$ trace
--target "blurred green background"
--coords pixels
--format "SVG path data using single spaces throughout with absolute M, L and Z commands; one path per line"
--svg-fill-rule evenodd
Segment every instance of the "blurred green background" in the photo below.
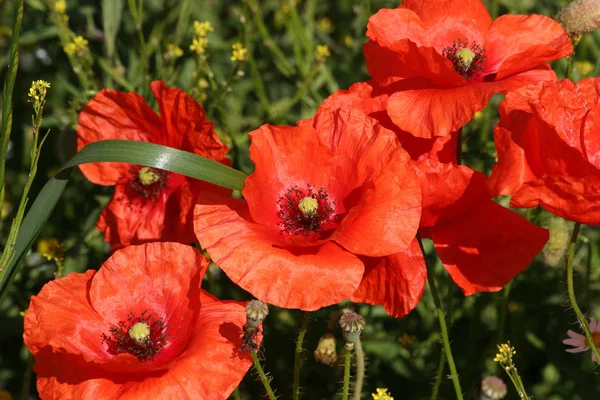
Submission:
M 26 0 L 20 44 L 20 64 L 14 94 L 14 117 L 7 173 L 7 200 L 2 206 L 1 232 L 2 248 L 28 174 L 32 108 L 27 96 L 32 80 L 42 79 L 51 83 L 44 112 L 43 128 L 51 131 L 42 153 L 38 175 L 31 193 L 32 200 L 49 177 L 74 154 L 77 112 L 102 87 L 140 91 L 149 101 L 148 81 L 160 78 L 189 92 L 203 105 L 221 137 L 230 147 L 233 166 L 251 174 L 247 133 L 265 123 L 293 125 L 298 119 L 310 117 L 324 98 L 336 90 L 369 78 L 361 51 L 368 18 L 379 9 L 398 6 L 398 0 L 299 1 L 287 0 L 202 1 L 144 0 L 141 24 L 137 24 L 125 0 L 67 1 L 68 24 L 53 9 L 55 1 Z M 516 363 L 530 395 L 537 399 L 600 399 L 600 381 L 588 354 L 567 354 L 562 343 L 568 329 L 579 330 L 566 298 L 565 267 L 559 253 L 546 252 L 513 281 L 510 292 L 483 293 L 465 298 L 431 253 L 443 297 L 450 296 L 452 324 L 450 333 L 454 355 L 466 398 L 477 399 L 476 389 L 483 377 L 496 374 L 509 382 L 493 361 L 498 341 L 509 340 L 517 348 Z M 389 318 L 381 308 L 359 305 L 357 310 L 368 320 L 362 339 L 368 359 L 365 399 L 379 387 L 386 387 L 396 399 L 428 399 L 440 358 L 440 338 L 431 295 L 427 288 L 419 306 L 404 319 Z M 108 247 L 93 225 L 111 195 L 110 189 L 91 185 L 80 173 L 76 173 L 40 237 L 57 239 L 66 247 L 65 272 L 98 268 L 108 255 Z M 20 313 L 27 308 L 29 298 L 54 276 L 55 264 L 46 260 L 33 248 L 9 293 L 0 303 L 0 389 L 10 392 L 14 398 L 36 398 L 35 378 L 26 373 L 32 363 L 21 339 L 23 320 Z M 283 398 L 290 398 L 295 340 L 302 318 L 301 311 L 272 308 L 264 327 L 264 367 L 273 377 L 272 385 Z M 333 399 L 339 394 L 342 368 L 318 364 L 311 355 L 337 306 L 311 313 L 301 383 L 305 399 Z M 600 318 L 600 273 L 600 229 L 585 227 L 576 256 L 576 289 L 581 307 Z M 464 130 L 463 154 L 466 164 L 488 174 L 495 161 L 493 128 L 497 121 L 497 105 L 503 96 L 497 96 Z M 535 13 L 552 16 L 569 2 L 548 0 L 490 0 L 485 2 L 493 16 L 509 13 Z M 574 80 L 599 74 L 600 35 L 586 35 L 576 49 Z M 13 0 L 0 0 L 0 80 L 5 78 L 14 6 Z M 249 295 L 231 283 L 216 266 L 210 270 L 215 284 L 204 287 L 223 299 L 250 299 Z M 210 33 L 204 59 L 189 50 L 194 34 L 193 21 L 210 21 L 215 31 Z M 74 35 L 83 35 L 89 42 L 89 53 L 77 61 L 83 69 L 76 73 L 63 48 Z M 243 399 L 261 399 L 264 392 L 253 371 L 248 374 L 238 390 Z M 556 237 L 573 227 L 555 222 L 544 211 L 533 211 L 534 222 L 555 227 Z M 231 46 L 238 41 L 249 49 L 250 58 L 242 64 L 231 62 Z M 315 58 L 315 46 L 325 43 L 332 54 L 323 63 Z M 454 399 L 451 381 L 443 379 L 440 399 Z M 559 60 L 554 66 L 560 78 L 565 74 L 566 60 Z M 184 55 L 174 58 L 168 44 L 179 45 Z M 504 332 L 499 330 L 503 309 L 507 312 Z M 511 386 L 507 399 L 519 398 Z M 144 38 L 144 56 L 141 56 L 140 35 Z M 340 355 L 343 340 L 336 330 Z

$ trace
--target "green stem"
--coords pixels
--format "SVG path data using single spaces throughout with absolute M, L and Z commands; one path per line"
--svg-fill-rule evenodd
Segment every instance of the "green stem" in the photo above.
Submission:
M 428 278 L 427 278 L 436 309 L 436 312 L 438 319 L 444 347 L 449 368 L 457 399 L 459 400 L 463 400 L 462 390 L 459 382 L 458 375 L 451 350 L 449 337 L 445 318 L 440 299 L 432 272 L 428 262 L 426 260 L 428 267 Z M 420 236 L 418 240 L 423 255 L 426 261 L 425 252 Z
M 505 326 L 507 311 L 507 305 L 512 284 L 513 281 L 511 279 L 505 286 L 503 290 L 503 297 L 502 304 L 500 312 L 500 317 L 497 343 L 504 343 L 504 338 Z
M 351 360 L 352 350 L 346 349 L 345 350 L 344 375 L 343 387 L 342 396 L 342 400 L 348 400 L 349 390 L 350 374 Z
M 19 56 L 18 47 L 19 38 L 22 25 L 24 0 L 16 0 L 16 6 L 11 41 L 9 61 L 3 88 L 3 96 L 2 119 L 0 127 L 0 208 L 4 200 L 6 159 L 11 129 L 12 129 L 12 115 L 13 107 L 12 96 L 17 73 Z
M 353 395 L 352 400 L 360 400 L 362 392 L 364 382 L 365 372 L 365 362 L 364 353 L 360 339 L 355 342 L 356 371 L 356 376 Z
M 302 347 L 304 339 L 310 319 L 310 312 L 305 312 L 301 328 L 300 329 L 295 349 L 294 372 L 293 395 L 293 400 L 298 400 L 299 396 L 300 388 L 299 384 L 300 380 L 301 361 Z
M 573 279 L 573 261 L 577 239 L 581 224 L 577 222 L 574 227 L 570 242 L 567 261 L 567 276 L 568 294 L 571 305 L 582 327 L 588 343 L 590 343 L 590 347 L 596 359 L 596 363 L 600 365 L 600 353 L 598 349 L 594 344 L 595 343 L 589 329 L 588 324 L 577 303 L 574 290 Z
M 28 350 L 27 352 L 28 354 L 26 370 L 25 372 L 21 394 L 21 400 L 25 400 L 29 398 L 30 391 L 31 385 L 31 379 L 33 372 L 34 357 Z
M 434 400 L 438 399 L 438 395 L 444 373 L 446 361 L 446 355 L 444 350 L 442 349 L 440 353 L 440 358 L 438 368 L 436 375 L 436 380 L 435 380 L 430 399 Z M 451 325 L 452 323 L 452 286 L 448 284 L 447 299 L 447 316 L 448 324 Z
M 259 375 L 261 381 L 263 385 L 270 400 L 276 400 L 276 397 L 271 387 L 268 379 L 263 369 L 257 356 L 256 351 L 252 350 L 251 354 L 254 366 Z

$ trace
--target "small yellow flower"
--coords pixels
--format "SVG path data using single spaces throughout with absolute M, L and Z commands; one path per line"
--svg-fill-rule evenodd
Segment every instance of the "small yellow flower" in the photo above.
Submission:
M 411 335 L 409 335 L 405 333 L 403 336 L 397 339 L 401 346 L 406 347 L 410 345 L 414 342 L 415 338 L 415 336 Z
M 394 398 L 388 393 L 388 389 L 385 389 L 380 388 L 376 389 L 377 393 L 372 393 L 373 400 L 394 400 Z
M 205 38 L 196 38 L 198 39 L 193 39 L 193 41 L 191 45 L 190 46 L 190 50 L 191 50 L 200 55 L 205 53 L 206 48 L 208 44 L 208 40 Z
M 232 52 L 231 61 L 236 61 L 241 62 L 247 60 L 248 56 L 248 50 L 239 42 L 232 45 Z
M 498 347 L 498 352 L 493 361 L 498 362 L 503 365 L 512 365 L 512 356 L 516 354 L 514 347 L 510 345 L 510 342 L 496 346 Z
M 11 395 L 8 391 L 2 390 L 0 390 L 0 400 L 11 400 L 13 399 Z M 0 2 L 1 4 L 1 0 Z
M 326 17 L 321 17 L 317 22 L 316 26 L 318 30 L 324 33 L 330 33 L 334 30 L 333 24 L 330 19 Z
M 167 47 L 167 51 L 165 54 L 165 58 L 168 60 L 174 60 L 183 56 L 183 51 L 181 48 L 174 44 L 168 44 Z
M 64 14 L 66 11 L 66 1 L 64 0 L 58 0 L 54 2 L 53 7 L 54 12 L 58 13 L 59 14 Z
M 30 87 L 28 96 L 30 97 L 30 102 L 35 103 L 42 102 L 45 98 L 47 89 L 50 88 L 50 83 L 42 80 L 36 80 L 38 81 L 33 81 L 31 87 Z
M 37 249 L 40 254 L 48 260 L 53 260 L 58 263 L 61 263 L 64 259 L 64 248 L 57 239 L 53 238 L 48 238 L 46 239 L 42 239 L 38 241 Z
M 354 43 L 354 40 L 352 36 L 348 35 L 347 34 L 344 38 L 344 44 L 348 47 L 352 47 Z
M 576 69 L 580 72 L 581 76 L 587 76 L 591 74 L 594 70 L 596 65 L 586 60 L 584 61 L 576 61 L 575 64 Z
M 86 51 L 89 42 L 84 37 L 80 36 L 76 36 L 71 43 L 67 44 L 64 49 L 65 52 L 69 55 L 80 55 Z
M 317 60 L 322 61 L 326 59 L 331 55 L 329 49 L 327 45 L 317 45 L 316 48 L 315 53 Z
M 206 37 L 209 32 L 213 32 L 213 28 L 210 22 L 208 21 L 195 21 L 194 24 L 194 29 L 198 37 Z

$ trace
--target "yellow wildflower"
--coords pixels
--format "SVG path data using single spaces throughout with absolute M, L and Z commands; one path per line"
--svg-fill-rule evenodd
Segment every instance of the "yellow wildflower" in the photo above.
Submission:
M 317 21 L 317 25 L 316 25 L 318 30 L 325 33 L 330 33 L 334 30 L 333 24 L 330 19 L 326 17 L 322 17 Z
M 64 14 L 66 11 L 66 1 L 64 0 L 58 0 L 54 2 L 53 8 L 54 12 L 58 13 L 59 14 Z
M 201 22 L 199 21 L 195 21 L 194 24 L 194 29 L 198 37 L 203 37 L 207 36 L 208 33 L 213 31 L 213 27 L 209 21 L 205 21 Z
M 376 389 L 377 393 L 372 393 L 373 400 L 394 400 L 394 398 L 388 393 L 388 389 L 385 389 L 380 388 Z
M 329 49 L 327 45 L 317 45 L 316 48 L 315 52 L 317 60 L 322 61 L 326 59 L 331 55 Z
M 206 48 L 208 44 L 208 40 L 205 38 L 200 37 L 202 38 L 193 39 L 193 41 L 191 45 L 190 46 L 190 50 L 191 50 L 200 55 L 205 53 Z
M 516 352 L 513 346 L 510 345 L 510 342 L 496 346 L 498 347 L 498 352 L 493 360 L 503 365 L 512 365 L 512 357 Z
M 594 71 L 595 67 L 595 65 L 589 61 L 585 60 L 586 61 L 576 61 L 575 64 L 576 69 L 580 72 L 580 75 L 584 77 L 589 75 Z
M 168 44 L 167 47 L 167 51 L 165 54 L 165 58 L 168 60 L 173 60 L 179 58 L 184 55 L 183 54 L 183 50 L 181 48 L 174 44 Z
M 354 40 L 352 36 L 348 35 L 347 34 L 344 38 L 344 44 L 348 47 L 352 47 L 354 43 Z
M 411 335 L 409 335 L 405 333 L 403 336 L 397 339 L 401 346 L 406 347 L 410 345 L 414 342 L 415 338 L 415 336 Z
M 13 399 L 11 395 L 8 391 L 2 390 L 0 390 L 0 400 L 11 400 Z M 1 0 L 0 2 L 1 4 Z
M 48 260 L 53 260 L 58 263 L 61 263 L 64 259 L 64 248 L 57 239 L 53 238 L 48 238 L 46 239 L 42 239 L 38 241 L 37 249 L 40 254 Z
M 77 54 L 80 55 L 87 50 L 87 46 L 89 42 L 83 37 L 79 35 L 74 38 L 73 41 L 65 46 L 64 51 L 69 55 L 73 55 Z
M 42 80 L 36 80 L 38 81 L 33 81 L 31 87 L 30 86 L 28 97 L 29 95 L 31 103 L 37 103 L 45 99 L 47 89 L 50 88 L 50 83 Z
M 232 45 L 232 52 L 231 61 L 236 61 L 241 62 L 247 60 L 248 56 L 248 50 L 239 42 Z

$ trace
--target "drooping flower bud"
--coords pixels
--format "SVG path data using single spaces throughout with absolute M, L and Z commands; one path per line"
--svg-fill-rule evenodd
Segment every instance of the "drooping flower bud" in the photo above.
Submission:
M 559 264 L 565 255 L 569 245 L 572 228 L 572 223 L 570 223 L 561 218 L 555 217 L 551 217 L 544 225 L 550 232 L 550 237 L 542 251 L 542 256 L 544 260 L 548 265 L 555 266 Z
M 253 300 L 248 302 L 246 306 L 247 326 L 250 328 L 257 328 L 260 323 L 264 320 L 269 313 L 268 305 L 265 303 L 258 300 Z
M 355 312 L 350 311 L 342 314 L 340 321 L 340 325 L 342 329 L 343 334 L 346 341 L 345 347 L 347 350 L 351 350 L 354 348 L 354 344 L 359 338 L 361 333 L 365 326 L 366 322 L 362 316 Z
M 314 356 L 317 361 L 323 364 L 331 366 L 335 364 L 337 360 L 336 341 L 334 335 L 331 334 L 327 334 L 321 338 L 315 351 L 314 352 Z
M 565 8 L 559 12 L 555 18 L 558 21 L 569 36 L 576 36 L 591 32 L 599 28 L 600 26 L 600 0 L 575 0 Z

